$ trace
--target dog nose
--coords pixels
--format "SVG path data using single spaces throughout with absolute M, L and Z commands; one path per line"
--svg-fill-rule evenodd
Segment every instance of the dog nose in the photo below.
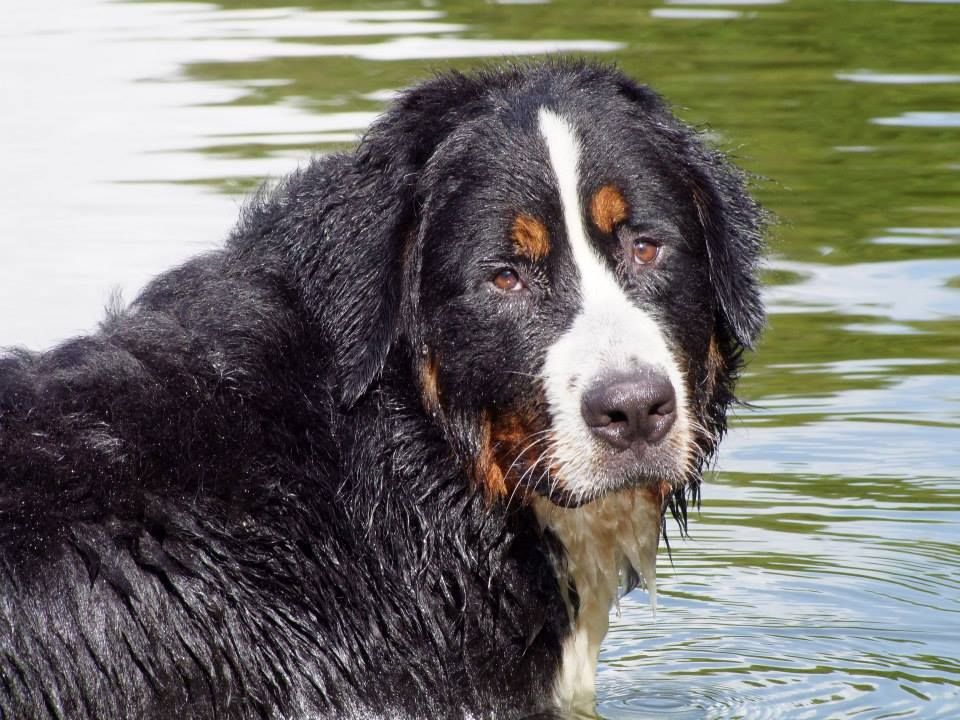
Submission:
M 673 385 L 665 373 L 651 368 L 644 368 L 636 371 L 602 379 L 589 388 L 582 397 L 581 408 L 582 415 L 592 433 L 618 450 L 624 450 L 640 442 L 655 444 L 665 437 L 676 420 L 676 397 Z

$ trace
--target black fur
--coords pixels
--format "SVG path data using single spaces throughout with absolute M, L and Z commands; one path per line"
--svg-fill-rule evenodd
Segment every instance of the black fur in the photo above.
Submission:
M 624 150 L 620 171 L 681 227 L 689 264 L 674 271 L 699 284 L 696 297 L 673 284 L 636 290 L 663 304 L 688 367 L 701 421 L 714 436 L 722 432 L 740 352 L 754 341 L 763 321 L 754 271 L 760 250 L 759 211 L 745 193 L 741 176 L 671 116 L 657 96 L 610 68 L 570 61 L 443 76 L 406 92 L 371 129 L 355 152 L 324 157 L 253 200 L 224 248 L 156 278 L 129 308 L 111 313 L 97 332 L 39 354 L 14 350 L 0 357 L 0 718 L 287 718 L 367 716 L 509 718 L 551 712 L 550 691 L 569 621 L 553 568 L 563 551 L 521 499 L 492 498 L 476 482 L 484 418 L 537 405 L 535 382 L 510 368 L 531 369 L 571 317 L 577 294 L 557 283 L 537 308 L 506 305 L 473 281 L 494 269 L 509 213 L 548 183 L 530 140 L 536 107 L 544 104 L 570 112 L 593 128 L 585 149 Z M 420 379 L 430 358 L 439 363 L 440 407 L 431 407 Z M 718 338 L 724 366 L 707 378 L 708 338 Z M 555 265 L 539 271 L 548 279 L 566 272 L 559 252 Z M 484 193 L 505 187 L 517 206 Z M 645 172 L 632 174 L 634 156 L 645 158 Z M 544 199 L 543 214 L 556 220 L 559 210 Z M 705 457 L 715 440 L 703 438 Z

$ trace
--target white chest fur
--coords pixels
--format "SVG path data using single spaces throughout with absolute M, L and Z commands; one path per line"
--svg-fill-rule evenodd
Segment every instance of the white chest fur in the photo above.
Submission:
M 592 709 L 595 678 L 600 647 L 608 628 L 610 610 L 617 600 L 621 578 L 631 566 L 640 574 L 649 593 L 652 607 L 656 606 L 656 555 L 659 538 L 660 509 L 643 491 L 622 491 L 578 508 L 561 508 L 541 497 L 535 501 L 534 508 L 541 526 L 551 528 L 566 548 L 566 566 L 557 568 L 559 582 L 564 594 L 571 580 L 579 598 L 579 609 L 576 613 L 569 598 L 567 604 L 571 617 L 572 634 L 564 641 L 561 666 L 555 684 L 555 699 L 562 709 Z

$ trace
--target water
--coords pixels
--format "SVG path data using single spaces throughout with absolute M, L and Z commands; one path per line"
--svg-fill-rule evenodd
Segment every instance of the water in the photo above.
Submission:
M 654 621 L 642 592 L 625 598 L 602 653 L 597 712 L 601 718 L 950 718 L 960 716 L 960 126 L 960 4 L 953 2 L 849 2 L 842 0 L 667 0 L 660 2 L 396 1 L 299 0 L 295 9 L 278 0 L 224 0 L 221 4 L 38 0 L 5 10 L 0 33 L 0 160 L 5 173 L 0 202 L 0 345 L 21 342 L 37 348 L 93 326 L 113 289 L 130 296 L 152 273 L 223 240 L 245 191 L 294 167 L 311 153 L 348 146 L 395 90 L 438 67 L 468 67 L 505 53 L 584 52 L 614 60 L 670 97 L 681 117 L 708 130 L 756 176 L 757 194 L 777 216 L 767 273 L 770 326 L 740 388 L 753 407 L 739 411 L 687 540 L 673 539 L 674 567 L 661 558 L 661 607 Z

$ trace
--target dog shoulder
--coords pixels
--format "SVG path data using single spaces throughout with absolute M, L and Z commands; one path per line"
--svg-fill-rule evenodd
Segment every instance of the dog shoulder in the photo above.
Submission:
M 323 387 L 305 399 L 299 378 L 323 376 L 322 355 L 315 352 L 282 273 L 244 267 L 223 250 L 191 261 L 156 278 L 128 308 L 111 310 L 96 333 L 71 339 L 45 352 L 7 351 L 0 365 L 0 544 L 22 548 L 57 537 L 69 525 L 106 518 L 124 509 L 133 513 L 150 492 L 190 493 L 199 481 L 208 493 L 229 493 L 229 486 L 242 463 L 277 434 L 295 432 L 291 425 L 307 423 L 308 403 L 323 405 Z

